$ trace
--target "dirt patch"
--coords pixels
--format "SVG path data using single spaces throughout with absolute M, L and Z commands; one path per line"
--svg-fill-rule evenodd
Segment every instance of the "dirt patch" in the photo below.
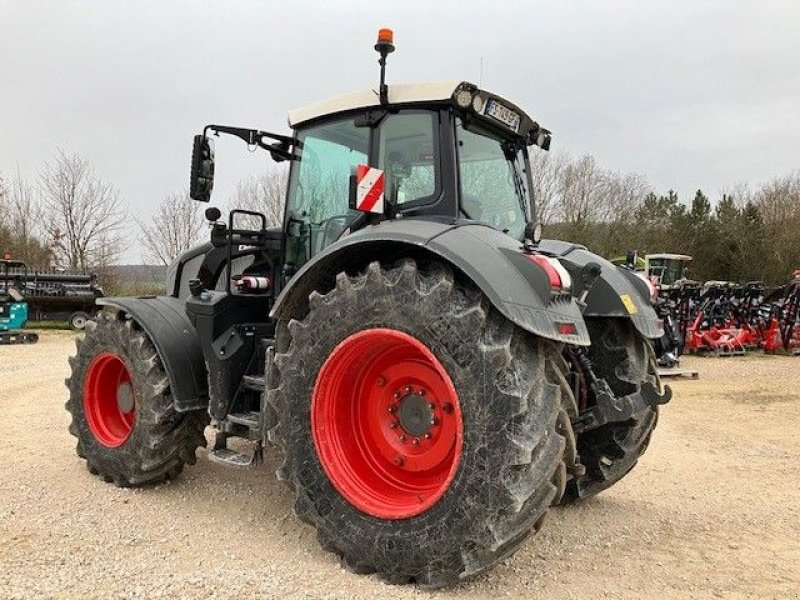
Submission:
M 175 482 L 147 489 L 121 490 L 90 476 L 74 452 L 74 439 L 67 432 L 66 396 L 67 356 L 75 352 L 72 336 L 45 332 L 37 346 L 0 348 L 0 410 L 5 422 L 0 458 L 4 476 L 0 482 L 0 587 L 3 597 L 181 598 L 278 597 L 315 598 L 495 598 L 499 596 L 556 598 L 800 598 L 800 547 L 796 535 L 800 514 L 800 493 L 796 464 L 800 449 L 799 389 L 800 357 L 761 356 L 685 359 L 685 366 L 699 370 L 701 379 L 672 382 L 676 398 L 664 409 L 650 449 L 632 474 L 614 488 L 579 506 L 552 510 L 540 534 L 526 543 L 515 556 L 490 572 L 457 587 L 433 594 L 410 587 L 389 587 L 373 576 L 356 576 L 342 569 L 335 558 L 319 548 L 313 531 L 293 518 L 289 493 L 273 476 L 278 457 L 270 453 L 264 466 L 243 472 L 210 463 L 201 449 L 198 463 Z

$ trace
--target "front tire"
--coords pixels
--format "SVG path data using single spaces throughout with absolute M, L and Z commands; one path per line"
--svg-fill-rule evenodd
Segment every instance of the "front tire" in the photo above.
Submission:
M 334 289 L 323 295 L 311 293 L 309 314 L 301 321 L 291 321 L 279 337 L 272 388 L 267 397 L 279 420 L 268 435 L 285 453 L 278 474 L 296 493 L 295 513 L 316 528 L 322 547 L 339 555 L 346 566 L 358 572 L 376 572 L 387 581 L 441 587 L 483 570 L 514 552 L 540 525 L 550 504 L 560 501 L 565 480 L 564 439 L 558 432 L 562 392 L 559 348 L 524 332 L 496 313 L 472 285 L 455 281 L 451 270 L 436 263 L 420 270 L 413 261 L 404 261 L 387 270 L 375 262 L 355 278 L 340 272 Z
M 85 340 L 77 339 L 77 355 L 69 358 L 72 374 L 66 382 L 71 394 L 65 406 L 73 418 L 68 431 L 77 438 L 77 455 L 86 460 L 88 470 L 108 482 L 124 487 L 153 483 L 176 477 L 187 463 L 196 463 L 195 449 L 205 444 L 203 432 L 208 419 L 205 410 L 179 414 L 174 408 L 169 381 L 157 351 L 145 333 L 130 319 L 124 320 L 108 312 L 100 312 L 95 320 L 87 322 Z
M 613 422 L 578 435 L 577 441 L 579 456 L 586 469 L 584 474 L 570 481 L 564 498 L 566 502 L 573 502 L 591 497 L 611 487 L 629 473 L 647 448 L 658 419 L 658 410 L 648 407 L 638 413 L 630 420 L 623 422 Z M 617 396 L 624 396 L 638 391 L 643 383 L 648 381 L 660 389 L 655 356 L 652 346 L 634 327 L 629 319 L 586 319 L 591 341 L 589 357 L 596 376 L 606 381 Z

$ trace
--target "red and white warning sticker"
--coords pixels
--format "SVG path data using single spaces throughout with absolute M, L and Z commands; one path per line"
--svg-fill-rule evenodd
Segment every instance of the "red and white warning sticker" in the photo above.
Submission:
M 356 193 L 355 208 L 360 211 L 374 213 L 384 213 L 384 196 L 385 176 L 384 171 L 367 165 L 357 165 L 356 170 Z

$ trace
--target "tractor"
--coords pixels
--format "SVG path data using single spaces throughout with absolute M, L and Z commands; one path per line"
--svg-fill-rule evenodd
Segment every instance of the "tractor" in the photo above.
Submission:
M 16 288 L 15 275 L 16 271 L 27 268 L 23 262 L 6 258 L 0 261 L 0 345 L 17 344 L 30 344 L 38 342 L 38 336 L 35 332 L 23 330 L 28 318 L 28 305 L 20 291 Z
M 71 360 L 68 408 L 78 453 L 91 473 L 119 486 L 141 486 L 176 477 L 206 443 L 204 432 L 210 425 L 209 459 L 248 468 L 262 463 L 264 452 L 278 452 L 277 477 L 293 491 L 295 515 L 315 529 L 320 544 L 356 573 L 375 573 L 388 582 L 434 588 L 451 585 L 488 568 L 514 553 L 541 525 L 550 506 L 589 498 L 625 477 L 649 443 L 661 406 L 672 392 L 659 382 L 651 340 L 664 334 L 644 280 L 573 243 L 543 239 L 534 213 L 529 153 L 548 150 L 552 134 L 514 103 L 465 81 L 388 86 L 385 79 L 387 57 L 395 49 L 391 30 L 380 30 L 375 48 L 380 56 L 380 85 L 289 112 L 290 135 L 212 124 L 193 139 L 190 197 L 208 203 L 213 189 L 215 162 L 212 134 L 233 135 L 291 167 L 282 226 L 268 229 L 265 214 L 232 209 L 224 222 L 219 208 L 206 208 L 211 239 L 181 256 L 168 268 L 166 296 L 104 299 Z

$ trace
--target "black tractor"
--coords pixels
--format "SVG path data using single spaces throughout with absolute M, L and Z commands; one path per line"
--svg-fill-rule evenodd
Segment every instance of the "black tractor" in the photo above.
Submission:
M 138 486 L 176 477 L 206 443 L 204 431 L 209 424 L 215 436 L 208 457 L 235 466 L 256 466 L 273 449 L 283 457 L 276 475 L 294 491 L 296 515 L 316 529 L 320 543 L 358 573 L 376 573 L 388 581 L 434 587 L 451 585 L 508 557 L 540 526 L 550 505 L 577 501 L 606 489 L 627 474 L 645 449 L 670 390 L 660 388 L 651 341 L 663 335 L 645 281 L 573 243 L 540 239 L 531 196 L 529 152 L 548 150 L 551 134 L 516 105 L 467 81 L 387 86 L 384 80 L 386 57 L 394 48 L 390 30 L 381 30 L 375 49 L 380 53 L 380 86 L 289 112 L 290 136 L 212 124 L 194 139 L 190 193 L 195 200 L 209 201 L 214 177 L 212 134 L 231 134 L 291 165 L 282 228 L 267 228 L 265 214 L 233 209 L 223 223 L 219 209 L 209 207 L 210 240 L 180 257 L 169 269 L 166 297 L 101 298 L 102 311 L 88 325 L 71 364 L 69 410 L 78 451 L 91 472 L 119 486 Z M 253 450 L 244 455 L 227 445 L 231 436 L 250 441 Z

